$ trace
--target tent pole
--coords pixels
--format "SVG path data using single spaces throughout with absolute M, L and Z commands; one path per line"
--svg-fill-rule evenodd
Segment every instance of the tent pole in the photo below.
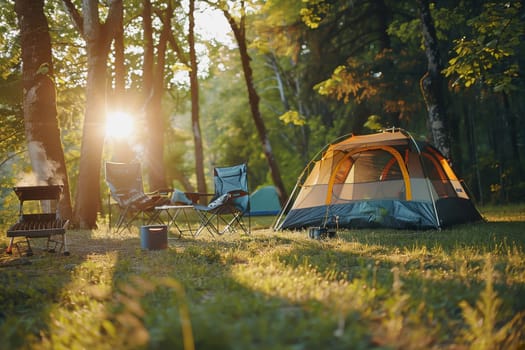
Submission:
M 298 180 L 287 201 L 281 210 L 278 216 L 272 225 L 274 231 L 279 231 L 282 225 L 282 224 L 281 220 L 284 214 L 288 209 L 297 189 L 299 186 L 300 179 L 302 175 Z
M 282 223 L 280 222 L 284 214 L 287 211 L 293 197 L 298 188 L 300 183 L 304 178 L 304 176 L 307 170 L 322 153 L 331 145 L 344 138 L 348 138 L 347 137 L 352 134 L 348 133 L 337 138 L 328 143 L 315 154 L 308 163 L 303 170 L 298 179 L 295 186 L 290 195 L 285 205 L 282 209 L 277 218 L 274 222 L 272 226 L 274 231 L 280 230 Z
M 414 145 L 416 149 L 419 156 L 419 160 L 424 174 L 427 186 L 427 189 L 429 193 L 435 215 L 436 221 L 436 225 L 438 230 L 441 230 L 441 227 L 440 220 L 436 205 L 434 196 L 431 189 L 431 182 L 428 176 L 427 171 L 422 161 L 421 155 L 421 151 L 417 143 L 410 133 L 408 131 L 404 130 L 403 131 L 410 139 Z

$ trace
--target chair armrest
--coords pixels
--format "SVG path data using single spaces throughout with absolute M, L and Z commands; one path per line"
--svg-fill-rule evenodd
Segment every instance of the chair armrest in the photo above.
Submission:
M 228 194 L 230 195 L 230 199 L 233 199 L 249 195 L 249 193 L 245 191 L 241 190 L 232 190 L 234 191 L 229 191 Z
M 157 189 L 151 192 L 146 193 L 146 194 L 151 196 L 152 195 L 169 196 L 171 195 L 174 190 L 173 188 L 159 188 L 161 189 Z
M 192 192 L 184 192 L 185 195 L 195 204 L 201 204 L 200 202 L 202 198 L 211 197 L 212 197 L 216 194 L 212 193 Z

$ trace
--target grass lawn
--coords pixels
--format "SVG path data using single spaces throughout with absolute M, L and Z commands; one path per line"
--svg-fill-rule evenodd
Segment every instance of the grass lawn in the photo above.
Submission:
M 68 236 L 70 256 L 58 256 L 43 252 L 43 242 L 35 241 L 35 255 L 30 257 L 0 254 L 0 349 L 386 349 L 525 349 L 525 205 L 481 208 L 487 222 L 459 226 L 441 231 L 357 230 L 340 231 L 333 240 L 312 240 L 305 232 L 273 232 L 269 227 L 273 218 L 253 218 L 251 236 L 227 234 L 216 239 L 204 234 L 196 238 L 170 236 L 168 250 L 146 251 L 141 249 L 138 229 L 118 235 L 110 234 L 103 224 L 99 230 L 69 230 Z M 4 234 L 0 239 L 0 249 L 5 250 L 8 242 Z

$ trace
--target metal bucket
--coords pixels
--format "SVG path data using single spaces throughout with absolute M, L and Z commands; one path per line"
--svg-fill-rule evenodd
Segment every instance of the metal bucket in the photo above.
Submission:
M 142 226 L 140 232 L 141 244 L 141 248 L 147 250 L 157 250 L 166 249 L 168 245 L 167 232 L 167 225 L 153 225 L 151 226 Z

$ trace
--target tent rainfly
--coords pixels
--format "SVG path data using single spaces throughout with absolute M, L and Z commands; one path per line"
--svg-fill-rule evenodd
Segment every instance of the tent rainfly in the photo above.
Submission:
M 352 136 L 328 146 L 319 160 L 313 160 L 303 172 L 287 204 L 281 212 L 274 227 L 278 230 L 285 229 L 301 229 L 311 227 L 361 228 L 380 227 L 406 229 L 437 229 L 456 224 L 478 221 L 482 219 L 462 184 L 453 171 L 448 162 L 439 151 L 426 142 L 416 142 L 408 132 L 400 129 L 390 129 L 371 135 Z

